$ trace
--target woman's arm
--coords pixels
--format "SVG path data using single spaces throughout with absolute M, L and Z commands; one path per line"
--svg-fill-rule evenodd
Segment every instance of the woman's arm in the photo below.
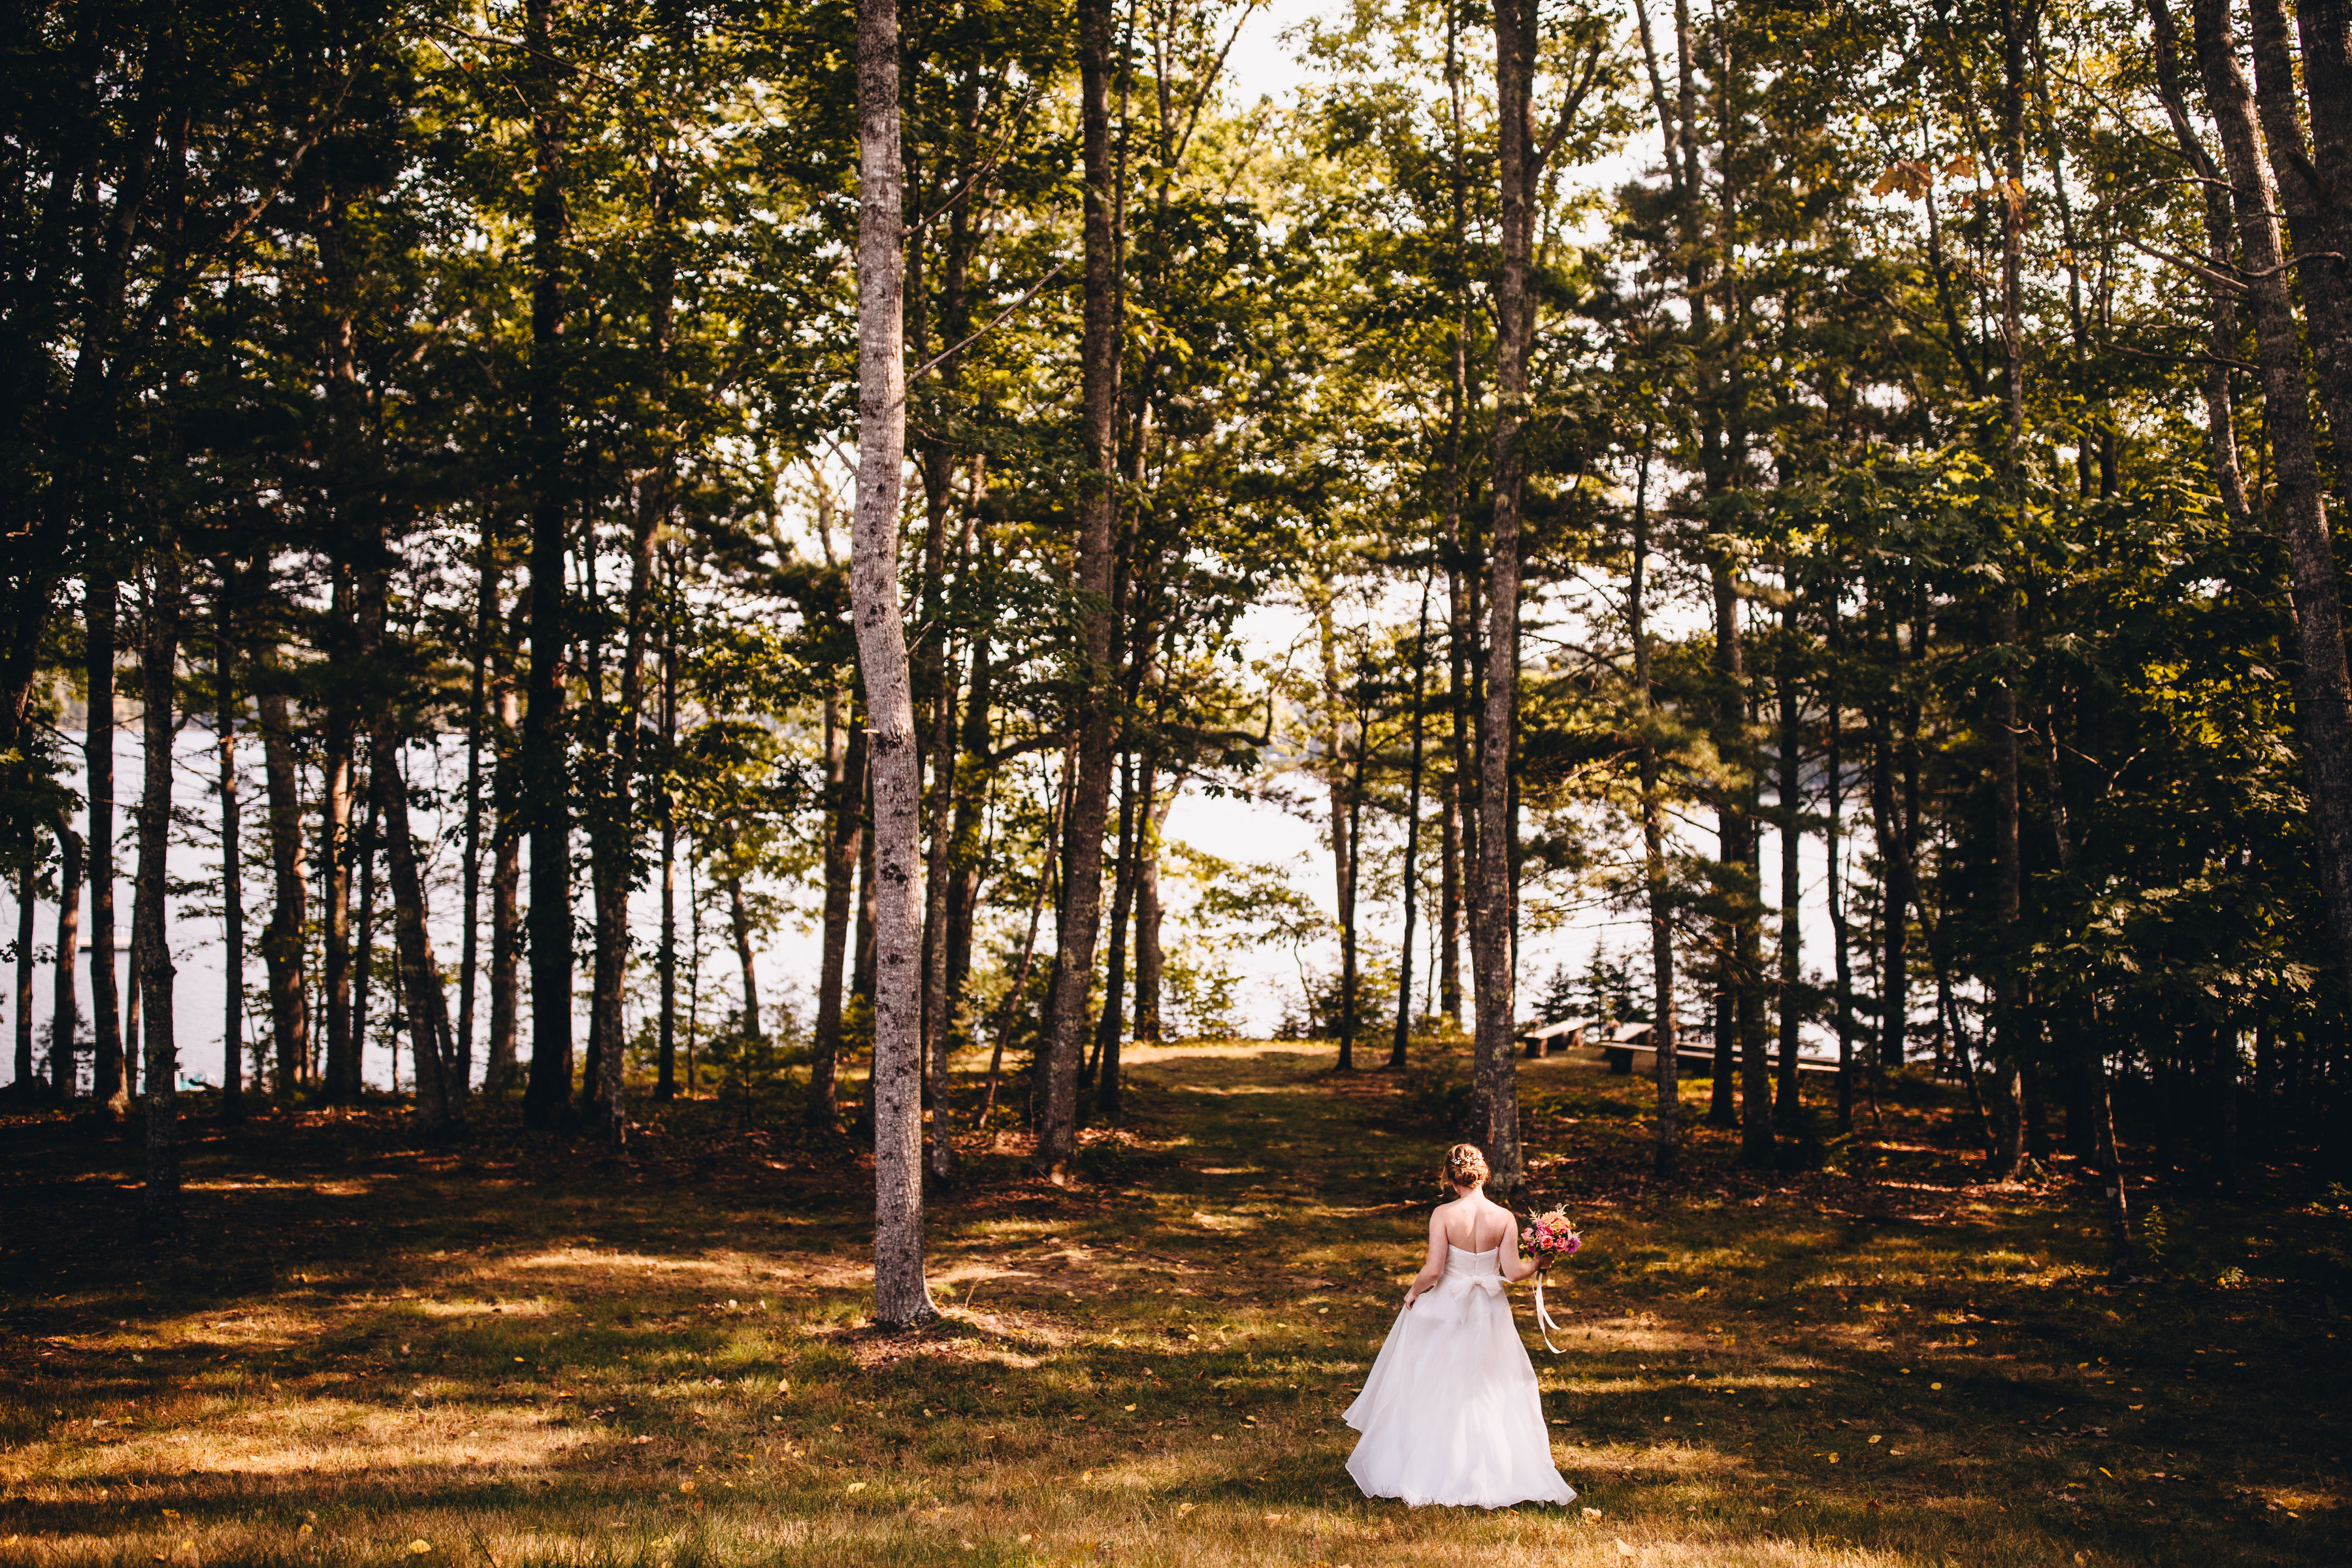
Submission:
M 1404 1304 L 1410 1310 L 1419 1295 L 1433 1288 L 1444 1277 L 1446 1259 L 1446 1242 L 1442 1212 L 1433 1211 L 1430 1221 L 1429 1242 L 1424 1264 L 1410 1284 Z
M 1538 1271 L 1535 1259 L 1522 1258 L 1518 1250 L 1518 1227 L 1515 1219 L 1507 1213 L 1506 1218 L 1512 1219 L 1505 1233 L 1499 1261 L 1500 1272 L 1507 1280 L 1514 1282 L 1524 1280 Z

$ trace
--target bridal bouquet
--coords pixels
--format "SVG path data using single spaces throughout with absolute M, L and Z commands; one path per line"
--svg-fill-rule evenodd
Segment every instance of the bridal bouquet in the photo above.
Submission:
M 1562 1210 L 1554 1209 L 1536 1218 L 1521 1231 L 1521 1247 L 1536 1262 L 1538 1269 L 1547 1269 L 1559 1258 L 1574 1255 L 1580 1247 L 1582 1239 Z
M 1547 1349 L 1556 1355 L 1560 1353 L 1549 1339 L 1549 1332 L 1560 1327 L 1549 1314 L 1543 1299 L 1544 1279 L 1550 1266 L 1561 1258 L 1571 1256 L 1580 1250 L 1582 1240 L 1563 1211 L 1556 1208 L 1538 1216 L 1521 1230 L 1521 1247 L 1536 1264 L 1535 1307 L 1536 1318 Z

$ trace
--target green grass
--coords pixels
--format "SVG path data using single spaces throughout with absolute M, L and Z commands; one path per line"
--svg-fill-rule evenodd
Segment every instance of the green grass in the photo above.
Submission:
M 1981 1186 L 1954 1152 L 1955 1110 L 1934 1086 L 1909 1082 L 1819 1172 L 1741 1173 L 1727 1134 L 1697 1129 L 1684 1178 L 1649 1179 L 1643 1085 L 1570 1060 L 1523 1064 L 1536 1198 L 1565 1202 L 1589 1237 L 1553 1308 L 1570 1328 L 1555 1359 L 1529 1334 L 1573 1507 L 1483 1513 L 1364 1501 L 1341 1468 L 1353 1436 L 1339 1423 L 1416 1264 L 1459 1061 L 1335 1079 L 1317 1047 L 1229 1046 L 1136 1050 L 1129 1125 L 1087 1138 L 1085 1181 L 1063 1189 L 1024 1178 L 1014 1136 L 973 1139 L 959 1188 L 933 1200 L 930 1271 L 946 1321 L 918 1335 L 868 1328 L 866 1173 L 853 1152 L 730 1131 L 704 1102 L 658 1111 L 626 1161 L 498 1129 L 461 1150 L 418 1149 L 391 1112 L 194 1130 L 185 1230 L 154 1247 L 137 1240 L 134 1145 L 37 1116 L 0 1126 L 0 1198 L 7 1218 L 0 1400 L 0 1560 L 45 1564 L 604 1564 L 674 1568 L 707 1563 L 1471 1563 L 1505 1554 L 1569 1563 L 2290 1563 L 2352 1561 L 2345 1514 L 2345 1203 L 2166 1198 L 2168 1273 L 2128 1291 L 2105 1286 L 2095 1190 L 2064 1172 L 2032 1187 Z

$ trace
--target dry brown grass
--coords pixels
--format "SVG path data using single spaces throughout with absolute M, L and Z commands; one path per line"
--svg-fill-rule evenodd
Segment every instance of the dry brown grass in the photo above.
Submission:
M 2090 1207 L 2069 1183 L 1996 1190 L 1969 1181 L 1937 1095 L 1915 1087 L 1875 1140 L 1835 1151 L 1837 1170 L 1747 1176 L 1702 1132 L 1686 1178 L 1664 1189 L 1646 1179 L 1636 1084 L 1570 1061 L 1527 1064 L 1538 1194 L 1568 1202 L 1591 1238 L 1569 1286 L 1563 1356 L 1536 1353 L 1574 1507 L 1485 1513 L 1367 1503 L 1347 1483 L 1341 1409 L 1362 1376 L 1412 1266 L 1444 1113 L 1436 1074 L 1328 1076 L 1320 1050 L 1243 1045 L 1137 1051 L 1134 1119 L 1088 1143 L 1089 1179 L 1063 1190 L 1021 1178 L 1018 1139 L 975 1141 L 970 1179 L 934 1209 L 933 1279 L 948 1320 L 914 1336 L 867 1328 L 860 1173 L 844 1152 L 725 1132 L 700 1104 L 665 1110 L 625 1163 L 499 1131 L 462 1151 L 413 1148 L 389 1114 L 212 1131 L 191 1153 L 188 1227 L 152 1247 L 132 1239 L 129 1145 L 32 1118 L 0 1131 L 10 1233 L 5 1391 L 0 1407 L 0 1559 L 47 1567 L 387 1563 L 696 1568 L 702 1563 L 1406 1563 L 1977 1564 L 2343 1563 L 2345 1363 L 2321 1287 L 2273 1268 L 2227 1291 L 2211 1288 L 2221 1256 L 2319 1258 L 2342 1239 L 2342 1209 L 2173 1205 L 2179 1279 L 2126 1294 L 2098 1281 Z

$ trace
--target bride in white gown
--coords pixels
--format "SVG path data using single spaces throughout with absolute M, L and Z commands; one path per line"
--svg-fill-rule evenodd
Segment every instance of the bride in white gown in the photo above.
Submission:
M 1399 1498 L 1409 1505 L 1441 1504 L 1498 1508 L 1524 1501 L 1568 1503 L 1577 1496 L 1553 1465 L 1537 1379 L 1504 1292 L 1505 1282 L 1524 1279 L 1536 1270 L 1518 1252 L 1517 1226 L 1510 1213 L 1484 1195 L 1486 1163 L 1477 1147 L 1460 1143 L 1447 1156 L 1446 1179 L 1458 1194 L 1432 1215 L 1427 1257 L 1358 1397 L 1343 1418 L 1362 1435 L 1347 1466 L 1366 1496 Z

